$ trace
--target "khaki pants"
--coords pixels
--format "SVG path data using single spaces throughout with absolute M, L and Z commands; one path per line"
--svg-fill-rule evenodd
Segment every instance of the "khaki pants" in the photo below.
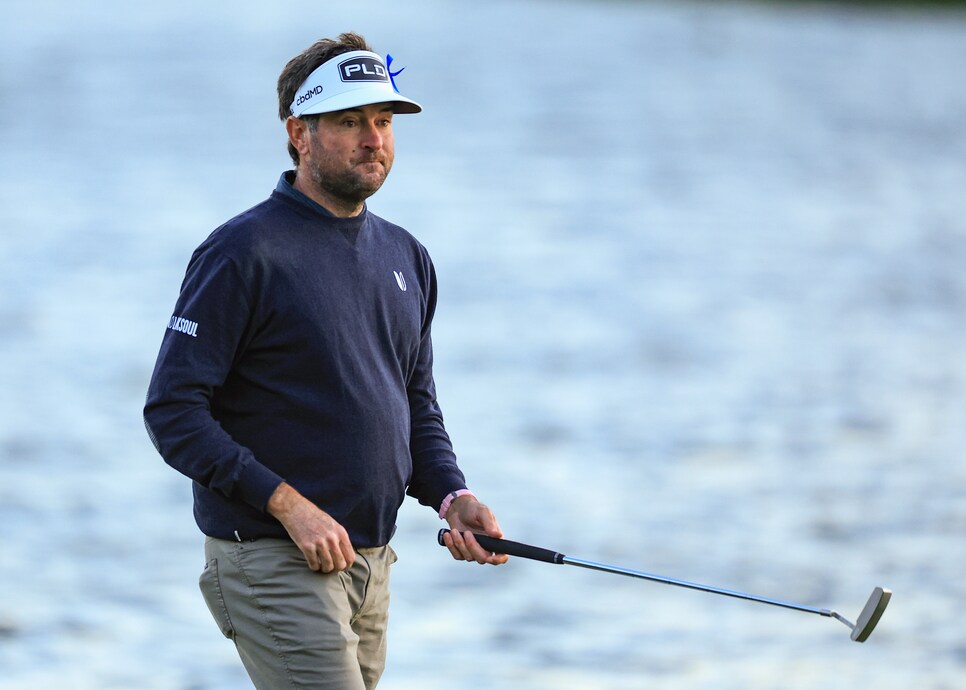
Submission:
M 397 558 L 390 546 L 358 550 L 355 562 L 349 570 L 339 573 L 322 574 L 309 569 L 300 550 L 288 539 L 262 539 L 243 543 L 207 538 L 205 545 L 206 566 L 200 578 L 200 586 L 207 605 L 223 634 L 233 642 L 257 690 L 280 690 L 301 688 L 341 690 L 373 690 L 384 670 L 389 599 L 389 568 Z

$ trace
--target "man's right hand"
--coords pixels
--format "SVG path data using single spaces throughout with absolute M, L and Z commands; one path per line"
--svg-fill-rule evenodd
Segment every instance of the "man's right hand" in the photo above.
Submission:
M 343 527 L 328 514 L 300 494 L 287 483 L 281 483 L 269 499 L 266 510 L 281 522 L 294 542 L 303 553 L 310 569 L 324 573 L 344 570 L 351 566 L 355 559 L 355 552 Z

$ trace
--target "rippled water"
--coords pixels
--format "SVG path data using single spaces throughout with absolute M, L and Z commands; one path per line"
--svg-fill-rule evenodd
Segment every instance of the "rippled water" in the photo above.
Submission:
M 151 8 L 47 0 L 5 8 L 0 26 L 0 287 L 0 525 L 0 687 L 12 688 L 215 690 L 246 687 L 241 665 L 209 619 L 195 585 L 202 555 L 186 481 L 157 458 L 139 421 L 144 389 L 190 252 L 219 222 L 264 198 L 288 163 L 273 106 L 274 80 L 287 58 L 318 37 L 354 27 L 408 68 L 399 85 L 427 108 L 421 116 L 396 120 L 397 166 L 370 208 L 414 231 L 433 252 L 442 286 L 435 334 L 440 401 L 473 489 L 496 510 L 507 535 L 577 556 L 838 610 L 852 619 L 877 583 L 894 588 L 893 602 L 869 643 L 856 646 L 836 621 L 583 570 L 518 560 L 499 570 L 454 563 L 433 543 L 438 521 L 424 508 L 409 504 L 400 518 L 387 688 L 635 689 L 953 689 L 966 677 L 966 549 L 966 424 L 966 162 L 966 15 L 838 9 L 831 5 L 623 2 L 418 2 L 282 11 L 263 3 L 168 3 Z

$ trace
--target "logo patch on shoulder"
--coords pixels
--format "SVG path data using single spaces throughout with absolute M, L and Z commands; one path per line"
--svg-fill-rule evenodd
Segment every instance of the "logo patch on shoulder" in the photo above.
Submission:
M 404 292 L 407 290 L 407 285 L 404 276 L 401 272 L 393 271 L 394 276 L 397 284 L 400 290 Z
M 174 314 L 169 321 L 167 328 L 177 332 L 183 333 L 192 337 L 197 337 L 198 323 L 175 315 Z

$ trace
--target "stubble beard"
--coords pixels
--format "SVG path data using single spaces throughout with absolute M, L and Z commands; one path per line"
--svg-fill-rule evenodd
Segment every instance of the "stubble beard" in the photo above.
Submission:
M 309 173 L 313 184 L 322 194 L 339 200 L 348 205 L 361 204 L 380 189 L 386 178 L 391 167 L 391 161 L 373 159 L 372 162 L 381 164 L 377 173 L 363 174 L 357 171 L 357 165 L 335 171 L 331 166 L 326 166 L 323 160 L 314 165 L 310 166 Z

